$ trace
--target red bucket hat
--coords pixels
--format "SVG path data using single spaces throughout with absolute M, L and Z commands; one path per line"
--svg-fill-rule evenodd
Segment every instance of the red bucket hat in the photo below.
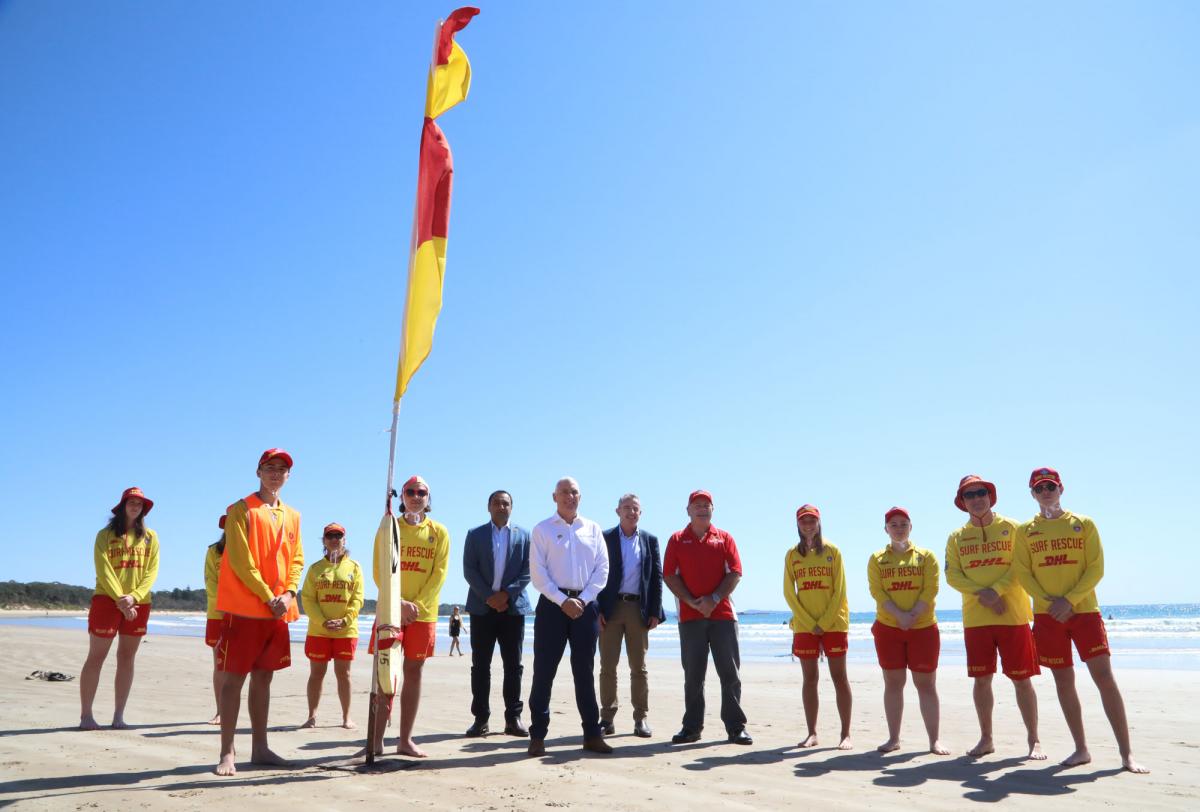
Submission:
M 911 518 L 908 512 L 904 507 L 894 506 L 885 513 L 885 525 L 893 516 L 902 515 L 911 522 Z
M 820 511 L 816 506 L 809 504 L 805 504 L 796 510 L 796 519 L 798 520 L 804 516 L 809 515 L 816 517 L 819 521 L 820 517 Z
M 1029 486 L 1031 489 L 1044 482 L 1055 482 L 1061 489 L 1062 483 L 1061 478 L 1059 474 L 1055 469 L 1043 467 L 1035 470 L 1030 474 Z
M 223 515 L 219 518 L 218 525 L 219 529 L 225 530 L 226 525 L 227 515 Z
M 139 487 L 130 487 L 123 492 L 118 504 L 110 510 L 115 515 L 121 510 L 127 500 L 134 497 L 141 498 L 144 502 L 144 507 L 142 513 L 143 518 L 150 511 L 155 503 L 146 496 Z
M 981 477 L 972 473 L 962 478 L 958 487 L 954 501 L 955 506 L 966 513 L 965 503 L 962 498 L 962 492 L 974 485 L 980 485 L 986 488 L 989 494 L 990 506 L 994 506 L 997 501 L 997 492 L 994 484 L 985 480 Z

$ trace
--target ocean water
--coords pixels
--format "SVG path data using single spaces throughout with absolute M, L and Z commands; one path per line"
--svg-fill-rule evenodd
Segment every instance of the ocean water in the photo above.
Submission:
M 1115 665 L 1122 668 L 1143 668 L 1200 670 L 1200 604 L 1153 604 L 1102 607 Z M 742 661 L 790 661 L 791 632 L 787 624 L 791 613 L 753 610 L 739 613 L 739 635 Z M 960 610 L 937 610 L 942 644 L 941 665 L 966 667 Z M 205 619 L 202 614 L 151 614 L 147 633 L 200 638 L 204 637 Z M 870 628 L 875 618 L 874 612 L 852 612 L 848 656 L 851 662 L 876 663 Z M 680 653 L 675 618 L 671 617 L 650 635 L 650 657 L 677 659 Z M 0 619 L 0 624 L 80 629 L 86 629 L 86 611 L 75 615 L 53 615 Z M 437 654 L 444 654 L 449 648 L 448 617 L 438 620 Z M 290 625 L 291 640 L 302 645 L 308 624 L 304 618 Z M 360 616 L 360 648 L 365 652 L 373 615 Z M 526 653 L 532 653 L 533 616 L 527 618 Z M 465 627 L 460 641 L 464 652 L 470 653 L 469 631 Z

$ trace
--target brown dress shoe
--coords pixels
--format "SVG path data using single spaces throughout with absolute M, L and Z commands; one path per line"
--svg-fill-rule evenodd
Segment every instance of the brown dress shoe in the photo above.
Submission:
M 585 738 L 582 747 L 585 750 L 601 754 L 612 754 L 613 748 L 606 742 L 602 736 L 596 737 L 589 737 Z
M 531 738 L 527 751 L 527 755 L 531 757 L 537 757 L 545 754 L 545 748 L 544 739 L 536 738 Z

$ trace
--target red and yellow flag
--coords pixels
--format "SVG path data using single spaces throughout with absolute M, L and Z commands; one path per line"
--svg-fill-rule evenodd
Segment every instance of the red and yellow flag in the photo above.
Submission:
M 453 168 L 449 144 L 434 119 L 468 97 L 471 76 L 470 65 L 464 50 L 454 41 L 454 35 L 466 26 L 480 9 L 465 6 L 452 12 L 439 28 L 435 53 L 428 80 L 424 122 L 421 142 L 413 245 L 410 261 L 395 400 L 399 401 L 405 392 L 409 381 L 431 352 L 434 330 L 441 307 Z

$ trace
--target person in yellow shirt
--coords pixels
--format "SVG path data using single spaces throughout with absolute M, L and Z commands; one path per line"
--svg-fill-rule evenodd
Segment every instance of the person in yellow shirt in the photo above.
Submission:
M 947 583 L 963 595 L 963 621 L 968 673 L 974 680 L 973 697 L 981 732 L 981 739 L 966 755 L 975 758 L 994 752 L 992 718 L 994 703 L 992 683 L 996 668 L 998 650 L 1005 675 L 1013 682 L 1017 703 L 1027 731 L 1028 759 L 1045 760 L 1038 734 L 1037 697 L 1029 678 L 1040 672 L 1029 622 L 1032 618 L 1029 596 L 1018 582 L 1013 564 L 1017 527 L 1016 522 L 992 512 L 997 499 L 995 485 L 974 474 L 962 477 L 954 501 L 955 506 L 969 514 L 968 522 L 948 536 L 945 569 Z
M 816 726 L 819 705 L 818 690 L 818 658 L 822 650 L 827 659 L 830 676 L 834 684 L 836 700 L 841 726 L 838 750 L 851 750 L 850 728 L 852 697 L 846 666 L 849 624 L 849 613 L 842 557 L 837 547 L 825 540 L 822 535 L 819 509 L 807 503 L 796 511 L 797 530 L 800 541 L 786 553 L 784 571 L 784 596 L 793 614 L 790 624 L 793 632 L 792 654 L 800 659 L 803 675 L 802 696 L 808 735 L 797 745 L 803 749 L 818 745 Z
M 893 507 L 885 513 L 885 530 L 890 540 L 889 545 L 868 559 L 868 579 L 870 592 L 877 602 L 877 617 L 872 629 L 878 660 L 884 676 L 884 707 L 890 738 L 876 749 L 884 754 L 899 749 L 907 668 L 912 671 L 931 754 L 946 755 L 950 753 L 939 741 L 940 707 L 936 687 L 936 673 L 940 651 L 940 639 L 934 607 L 939 587 L 939 572 L 937 558 L 928 550 L 914 546 L 910 539 L 912 525 L 909 513 L 903 507 Z
M 135 657 L 148 623 L 151 590 L 158 573 L 159 559 L 159 541 L 154 531 L 145 527 L 144 519 L 154 504 L 138 487 L 131 487 L 124 491 L 118 504 L 111 509 L 112 517 L 104 528 L 97 533 L 94 546 L 96 585 L 88 616 L 89 649 L 80 677 L 80 730 L 94 730 L 100 728 L 93 715 L 93 705 L 101 671 L 115 637 L 119 636 L 115 682 L 115 707 L 111 728 L 124 729 L 129 727 L 123 716 L 132 686 Z
M 1076 750 L 1060 763 L 1070 768 L 1092 761 L 1086 742 L 1080 701 L 1076 689 L 1071 647 L 1073 642 L 1101 696 L 1102 704 L 1116 738 L 1124 769 L 1134 773 L 1150 772 L 1133 758 L 1124 703 L 1112 669 L 1109 645 L 1094 588 L 1103 577 L 1104 563 L 1099 533 L 1092 519 L 1061 508 L 1062 480 L 1057 470 L 1043 467 L 1033 470 L 1028 483 L 1040 512 L 1019 528 L 1015 565 L 1019 580 L 1034 598 L 1034 633 L 1040 664 L 1049 668 L 1054 677 L 1060 703 Z
M 309 619 L 304 652 L 310 661 L 310 674 L 307 687 L 309 714 L 301 728 L 316 728 L 316 713 L 329 660 L 333 660 L 343 718 L 342 727 L 348 729 L 356 728 L 349 715 L 351 696 L 350 668 L 358 643 L 357 619 L 364 600 L 363 572 L 360 565 L 350 558 L 345 544 L 346 530 L 341 524 L 330 523 L 323 530 L 324 557 L 309 568 L 301 593 L 303 608 Z
M 398 644 L 403 650 L 402 685 L 400 692 L 400 718 L 397 754 L 420 758 L 428 756 L 411 738 L 419 705 L 422 673 L 425 661 L 434 655 L 440 592 L 448 572 L 450 541 L 447 527 L 427 517 L 431 507 L 429 486 L 423 478 L 414 475 L 404 483 L 401 494 L 404 511 L 400 526 L 401 637 Z M 391 698 L 381 693 L 376 708 L 377 718 L 372 745 L 377 753 L 382 752 L 384 728 L 390 713 Z M 380 574 L 373 567 L 373 579 L 378 587 Z M 379 556 L 372 555 L 373 562 L 379 561 Z M 371 650 L 376 642 L 373 633 Z
M 267 735 L 271 685 L 275 671 L 291 666 L 289 622 L 299 619 L 296 599 L 304 564 L 299 512 L 282 502 L 279 494 L 290 477 L 294 459 L 284 449 L 270 448 L 261 454 L 256 471 L 261 487 L 227 508 L 226 545 L 219 572 L 217 609 L 223 612 L 220 638 L 216 647 L 218 668 L 223 672 L 220 705 L 221 727 L 218 775 L 229 776 L 236 774 L 234 740 L 241 701 L 241 690 L 249 674 L 248 705 L 252 736 L 251 763 L 270 766 L 288 766 L 287 762 L 269 748 Z
M 220 725 L 220 688 L 222 673 L 217 666 L 217 645 L 219 638 L 223 613 L 216 609 L 219 573 L 221 560 L 225 547 L 225 536 L 224 531 L 226 515 L 219 517 L 218 526 L 222 531 L 220 539 L 215 543 L 208 546 L 205 558 L 204 571 L 204 579 L 206 595 L 206 619 L 205 642 L 213 651 L 213 684 L 216 712 L 213 718 L 209 720 L 208 725 Z

